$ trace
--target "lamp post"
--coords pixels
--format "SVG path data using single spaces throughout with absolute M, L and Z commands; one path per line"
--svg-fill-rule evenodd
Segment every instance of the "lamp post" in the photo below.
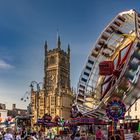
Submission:
M 27 110 L 27 115 L 31 116 L 32 112 L 31 108 L 32 110 L 31 106 L 32 106 L 31 96 L 31 92 L 30 91 L 26 91 L 22 98 L 20 100 L 24 102 L 27 102 L 28 103 Z
M 28 125 L 29 125 L 26 120 L 28 120 L 29 119 L 31 123 L 31 119 L 33 116 L 32 115 L 31 104 L 32 106 L 30 98 L 31 96 L 31 92 L 30 91 L 26 91 L 22 98 L 20 100 L 28 103 L 26 116 L 22 116 L 15 113 L 14 113 L 14 110 L 13 113 L 15 114 L 16 114 L 15 120 L 16 122 L 16 130 L 18 125 L 19 125 L 23 126 L 23 123 L 24 122 L 26 123 L 24 124 L 25 126 Z M 32 124 L 30 124 L 30 130 L 32 130 Z M 20 120 L 19 122 L 20 119 L 22 122 L 21 124 L 19 124 Z
M 35 98 L 35 102 L 36 114 L 37 120 L 39 116 L 39 98 L 40 88 L 40 84 L 42 84 L 42 82 L 39 82 L 39 83 L 35 81 L 32 81 L 30 85 L 31 89 L 31 94 L 34 90 L 34 86 L 36 86 L 36 88 L 35 95 L 36 93 Z
M 24 95 L 21 99 L 21 101 L 22 101 L 26 102 L 29 98 L 30 94 L 30 92 L 26 91 Z

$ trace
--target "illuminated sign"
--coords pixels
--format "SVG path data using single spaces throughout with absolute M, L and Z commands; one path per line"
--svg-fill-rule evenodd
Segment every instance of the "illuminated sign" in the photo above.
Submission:
M 107 116 L 111 119 L 114 119 L 112 120 L 117 121 L 119 119 L 124 118 L 124 117 L 126 110 L 124 103 L 119 99 L 115 98 L 107 104 L 106 109 Z

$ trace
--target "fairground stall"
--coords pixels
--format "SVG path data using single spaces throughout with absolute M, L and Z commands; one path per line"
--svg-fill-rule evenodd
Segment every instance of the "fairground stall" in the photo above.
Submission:
M 86 117 L 82 116 L 73 117 L 69 120 L 65 120 L 62 118 L 58 116 L 57 116 L 54 118 L 52 118 L 49 114 L 45 114 L 43 117 L 37 120 L 37 124 L 35 124 L 39 127 L 38 129 L 45 132 L 48 137 L 48 138 L 52 138 L 56 135 L 70 136 L 75 135 L 79 130 L 81 134 L 82 133 L 85 133 L 87 136 L 87 133 L 90 133 L 92 136 L 96 125 L 101 125 L 106 127 L 108 123 L 109 122 L 104 121 L 99 119 Z

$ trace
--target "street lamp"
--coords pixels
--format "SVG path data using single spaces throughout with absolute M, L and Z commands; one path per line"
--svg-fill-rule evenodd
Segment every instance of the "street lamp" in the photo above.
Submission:
M 37 92 L 41 91 L 40 90 L 40 84 L 43 84 L 43 82 L 39 82 L 39 83 L 35 81 L 32 81 L 30 85 L 30 86 L 32 90 L 35 84 L 36 86 Z
M 26 91 L 22 98 L 19 100 L 26 102 L 28 102 L 27 111 L 27 115 L 29 115 L 29 117 L 32 113 L 31 106 L 32 104 L 30 98 L 31 100 L 30 96 L 31 98 L 31 92 L 30 91 Z
M 29 98 L 30 94 L 30 92 L 26 91 L 24 95 L 21 99 L 21 101 L 22 101 L 26 102 Z

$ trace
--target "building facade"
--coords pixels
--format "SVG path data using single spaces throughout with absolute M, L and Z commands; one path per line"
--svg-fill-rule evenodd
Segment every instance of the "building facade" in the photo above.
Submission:
M 4 122 L 7 117 L 7 112 L 9 112 L 5 109 L 0 109 L 0 114 L 1 122 Z
M 125 116 L 127 117 L 125 118 L 132 119 L 139 119 L 140 121 L 140 108 L 139 110 L 140 106 L 140 99 L 136 101 L 133 105 L 127 112 Z
M 8 110 L 8 116 L 12 116 L 10 117 L 15 118 L 17 116 L 26 116 L 27 114 L 27 110 L 25 109 L 20 109 L 16 107 L 16 104 L 12 104 L 12 109 L 10 110 Z
M 2 103 L 0 103 L 0 109 L 6 110 L 6 105 Z
M 34 91 L 33 87 L 31 90 L 31 102 L 33 117 L 34 115 L 33 121 L 34 121 L 41 117 L 46 113 L 50 114 L 53 117 L 57 116 L 57 115 L 64 118 L 65 119 L 69 119 L 70 117 L 70 112 L 73 99 L 73 94 L 71 90 L 70 81 L 70 49 L 69 44 L 66 53 L 65 51 L 61 49 L 61 43 L 60 38 L 59 36 L 56 44 L 56 48 L 55 48 L 52 50 L 48 50 L 48 46 L 46 41 L 44 46 L 45 50 L 44 70 L 44 76 L 43 89 L 41 89 L 38 91 Z

